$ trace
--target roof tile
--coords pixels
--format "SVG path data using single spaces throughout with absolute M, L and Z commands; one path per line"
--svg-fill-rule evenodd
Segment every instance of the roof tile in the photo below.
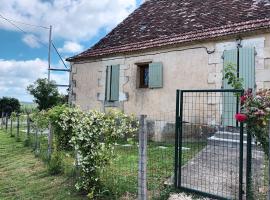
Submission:
M 112 54 L 123 53 L 176 44 L 198 40 L 209 39 L 234 34 L 270 28 L 270 1 L 268 0 L 180 0 L 149 0 L 143 4 L 106 36 L 91 48 L 75 56 L 68 59 L 70 61 L 107 56 Z

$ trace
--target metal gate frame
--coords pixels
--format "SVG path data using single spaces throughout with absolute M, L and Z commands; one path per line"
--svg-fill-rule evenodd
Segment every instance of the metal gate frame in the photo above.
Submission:
M 196 194 L 207 197 L 227 200 L 227 198 L 208 193 L 190 188 L 182 187 L 181 183 L 182 149 L 183 121 L 183 99 L 184 93 L 192 93 L 190 92 L 197 93 L 195 92 L 208 93 L 212 92 L 221 93 L 232 93 L 237 94 L 242 96 L 244 94 L 244 90 L 232 89 L 209 89 L 205 90 L 176 90 L 176 107 L 175 130 L 175 161 L 174 180 L 174 184 L 175 188 L 179 189 L 182 191 Z M 243 132 L 244 128 L 243 127 L 243 123 L 240 123 L 240 140 L 239 163 L 239 200 L 242 200 L 243 196 Z M 251 143 L 251 139 L 248 135 L 247 156 L 247 165 L 246 178 L 251 176 L 251 162 L 251 156 L 249 155 L 251 150 L 251 145 L 248 144 Z M 246 188 L 248 188 L 250 184 L 247 178 Z

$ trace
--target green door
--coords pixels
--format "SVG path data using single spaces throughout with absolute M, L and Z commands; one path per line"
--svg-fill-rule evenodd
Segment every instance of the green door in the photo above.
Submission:
M 254 91 L 255 87 L 255 49 L 253 48 L 239 48 L 239 78 L 243 78 L 244 82 L 244 89 L 252 88 Z M 223 98 L 223 104 L 222 117 L 223 125 L 226 126 L 236 126 L 236 122 L 234 118 L 234 116 L 237 112 L 237 100 L 235 96 L 233 94 L 229 93 L 224 93 Z M 232 50 L 224 51 L 224 56 L 223 54 L 224 62 L 224 68 L 229 64 L 231 64 L 237 67 L 238 54 L 238 50 L 236 49 Z M 226 89 L 232 89 L 232 88 L 227 82 L 227 80 L 223 80 L 223 88 Z

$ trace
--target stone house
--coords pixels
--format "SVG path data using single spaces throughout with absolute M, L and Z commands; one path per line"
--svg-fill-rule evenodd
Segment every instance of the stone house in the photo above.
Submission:
M 246 87 L 257 88 L 270 88 L 270 0 L 207 0 L 203 1 L 189 0 L 147 0 L 107 35 L 91 48 L 73 57 L 67 59 L 71 65 L 71 90 L 70 101 L 85 110 L 92 109 L 105 110 L 112 107 L 120 109 L 127 113 L 144 114 L 151 116 L 157 113 L 173 112 L 175 108 L 175 97 L 176 89 L 215 89 L 224 87 L 222 76 L 222 71 L 226 62 L 235 62 L 237 55 L 237 48 L 240 49 L 240 56 L 243 63 L 241 67 L 249 67 L 249 72 L 242 75 L 247 80 Z

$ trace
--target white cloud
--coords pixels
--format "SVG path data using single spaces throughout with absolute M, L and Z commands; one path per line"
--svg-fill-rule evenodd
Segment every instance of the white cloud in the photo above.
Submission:
M 31 34 L 27 34 L 23 36 L 22 41 L 26 44 L 32 48 L 39 48 L 40 46 L 40 41 L 39 43 L 38 39 L 35 35 Z
M 84 47 L 78 43 L 77 42 L 67 41 L 66 41 L 63 46 L 63 47 L 58 49 L 60 52 L 65 53 L 78 53 L 82 51 L 83 51 L 83 49 Z
M 109 29 L 115 26 L 136 8 L 136 0 L 103 0 L 99 1 L 93 0 L 53 0 L 49 1 L 39 0 L 1 0 L 0 13 L 4 16 L 16 20 L 38 25 L 47 26 L 51 24 L 53 27 L 53 38 L 59 38 L 70 41 L 84 41 L 89 40 L 99 32 L 102 28 Z M 29 30 L 28 26 L 28 30 L 38 35 L 46 43 L 48 39 L 48 30 L 37 29 L 33 27 Z M 11 30 L 17 30 L 17 29 L 1 19 L 0 24 L 0 28 Z
M 7 96 L 19 98 L 22 101 L 32 101 L 32 96 L 28 95 L 26 89 L 29 84 L 33 83 L 36 79 L 41 78 L 47 78 L 47 61 L 36 58 L 32 60 L 24 60 L 20 61 L 16 60 L 6 60 L 0 59 L 0 96 Z M 59 84 L 68 84 L 68 73 L 52 73 L 51 78 Z M 60 90 L 65 94 L 65 89 L 63 88 Z
M 82 43 L 86 41 L 90 41 L 93 37 L 97 35 L 100 30 L 110 30 L 131 13 L 136 7 L 136 0 L 51 0 L 1 0 L 0 14 L 7 18 L 32 24 L 43 26 L 53 25 L 52 35 L 54 40 L 62 41 L 66 41 L 60 49 L 63 53 L 76 53 L 83 50 Z M 36 58 L 32 60 L 0 60 L 0 96 L 13 96 L 25 101 L 28 101 L 32 99 L 27 93 L 25 89 L 32 82 L 41 77 L 47 77 L 47 61 Z M 32 34 L 23 34 L 22 41 L 32 48 L 37 48 L 41 45 L 40 40 L 47 44 L 49 30 L 33 27 L 25 26 L 19 23 L 19 26 Z M 60 84 L 67 84 L 68 77 L 67 73 L 53 73 L 52 77 Z M 20 31 L 2 19 L 0 20 L 0 29 L 15 31 Z M 56 67 L 61 64 L 56 63 Z M 60 90 L 64 92 L 65 88 Z

